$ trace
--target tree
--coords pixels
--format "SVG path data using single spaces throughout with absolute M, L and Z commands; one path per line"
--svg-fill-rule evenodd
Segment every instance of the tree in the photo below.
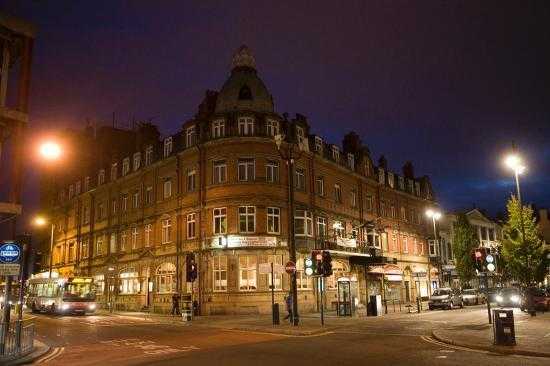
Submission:
M 469 222 L 465 214 L 459 214 L 456 221 L 453 224 L 453 250 L 456 260 L 456 269 L 462 282 L 463 283 L 467 283 L 475 277 L 475 272 L 474 263 L 471 257 L 472 250 L 480 245 L 479 244 L 477 234 L 473 227 Z
M 535 219 L 531 206 L 522 206 L 514 195 L 507 203 L 507 220 L 503 230 L 503 241 L 502 256 L 506 265 L 506 269 L 515 280 L 523 287 L 534 285 L 540 280 L 540 270 L 538 270 L 543 264 L 543 243 L 538 232 Z

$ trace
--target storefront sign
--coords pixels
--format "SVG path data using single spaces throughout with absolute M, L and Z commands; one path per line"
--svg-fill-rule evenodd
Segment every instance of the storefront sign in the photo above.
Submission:
M 386 279 L 389 281 L 402 281 L 402 276 L 400 275 L 386 275 Z
M 418 278 L 423 278 L 427 277 L 427 272 L 414 272 L 413 275 L 413 277 Z
M 357 246 L 356 239 L 352 238 L 343 238 L 337 237 L 337 245 L 339 246 L 352 248 L 356 248 Z
M 277 246 L 277 237 L 257 236 L 219 236 L 221 237 L 216 237 L 212 240 L 211 245 L 212 248 L 232 248 L 255 247 L 273 247 Z
M 20 271 L 20 265 L 18 264 L 0 264 L 0 277 L 5 276 L 18 276 Z

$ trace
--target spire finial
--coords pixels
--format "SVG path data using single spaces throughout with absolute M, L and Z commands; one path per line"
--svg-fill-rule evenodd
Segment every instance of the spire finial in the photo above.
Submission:
M 232 69 L 239 67 L 248 67 L 254 69 L 256 69 L 255 59 L 251 51 L 247 46 L 243 44 L 235 53 L 232 60 Z

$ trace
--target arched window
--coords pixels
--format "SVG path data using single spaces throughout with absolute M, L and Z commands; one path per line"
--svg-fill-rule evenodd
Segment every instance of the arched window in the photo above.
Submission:
M 252 94 L 250 89 L 247 85 L 243 85 L 245 86 L 242 86 L 239 92 L 239 100 L 252 100 Z
M 337 282 L 338 278 L 347 276 L 349 275 L 349 271 L 345 263 L 341 261 L 335 260 L 332 261 L 332 266 L 333 274 L 329 277 L 327 279 L 327 287 L 330 289 L 336 289 L 337 287 Z
M 157 268 L 156 275 L 156 285 L 157 293 L 161 294 L 164 293 L 171 293 L 176 291 L 176 268 L 174 264 L 170 263 L 163 263 Z
M 130 267 L 125 269 L 120 272 L 120 294 L 136 294 L 140 292 L 140 284 L 138 276 L 138 272 L 136 272 L 134 268 Z

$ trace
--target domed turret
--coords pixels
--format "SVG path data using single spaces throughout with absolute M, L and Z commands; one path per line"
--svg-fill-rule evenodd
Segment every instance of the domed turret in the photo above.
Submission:
M 235 53 L 232 60 L 232 70 L 230 76 L 221 89 L 217 98 L 215 112 L 220 113 L 238 111 L 273 112 L 274 108 L 272 98 L 264 83 L 257 75 L 255 59 L 251 51 L 247 46 L 243 45 Z

